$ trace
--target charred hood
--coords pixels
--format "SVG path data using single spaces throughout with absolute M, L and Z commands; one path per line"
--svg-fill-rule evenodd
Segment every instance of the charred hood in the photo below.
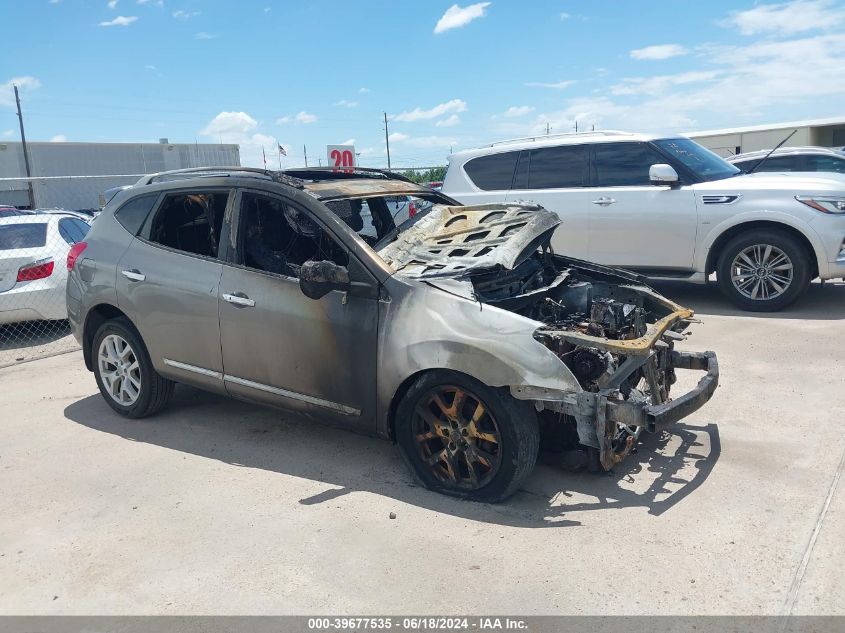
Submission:
M 537 205 L 519 204 L 487 204 L 468 206 L 435 205 L 431 211 L 379 251 L 380 256 L 395 270 L 406 276 L 420 278 L 445 277 L 461 277 L 474 272 L 505 269 L 512 270 L 527 259 L 541 247 L 547 247 L 553 232 L 560 222 L 558 215 Z

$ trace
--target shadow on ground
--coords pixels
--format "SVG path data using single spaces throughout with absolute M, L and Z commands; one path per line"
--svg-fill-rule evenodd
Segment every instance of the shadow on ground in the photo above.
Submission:
M 436 494 L 416 485 L 393 444 L 308 421 L 286 419 L 279 412 L 179 386 L 169 409 L 147 420 L 127 420 L 114 413 L 97 393 L 67 406 L 64 413 L 67 419 L 105 433 L 221 461 L 239 467 L 256 468 L 325 483 L 333 488 L 299 501 L 303 505 L 320 504 L 354 492 L 371 492 L 427 509 L 467 519 L 518 527 L 557 527 L 582 525 L 577 518 L 582 511 L 641 507 L 658 517 L 694 492 L 707 479 L 720 455 L 719 431 L 713 423 L 702 426 L 677 425 L 671 432 L 645 438 L 637 454 L 633 454 L 612 473 L 598 475 L 568 471 L 540 463 L 524 488 L 503 504 L 492 505 L 463 501 Z
M 715 282 L 705 285 L 701 285 L 671 281 L 662 281 L 651 284 L 657 291 L 681 305 L 694 309 L 697 314 L 706 314 L 741 317 L 813 320 L 838 320 L 845 319 L 845 282 L 812 283 L 805 294 L 792 305 L 778 312 L 750 312 L 741 310 L 729 302 L 720 291 Z

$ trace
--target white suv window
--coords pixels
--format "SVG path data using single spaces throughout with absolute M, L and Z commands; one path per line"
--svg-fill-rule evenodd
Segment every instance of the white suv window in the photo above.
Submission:
M 666 162 L 664 158 L 645 143 L 613 143 L 595 145 L 595 152 L 594 167 L 596 178 L 596 186 L 602 187 L 650 185 L 649 170 L 651 165 Z

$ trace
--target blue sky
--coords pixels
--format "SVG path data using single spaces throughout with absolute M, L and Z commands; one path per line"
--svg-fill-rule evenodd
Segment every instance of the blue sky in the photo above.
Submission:
M 269 164 L 277 166 L 276 142 L 288 148 L 287 167 L 303 164 L 302 147 L 307 143 L 310 161 L 325 157 L 326 145 L 354 140 L 362 165 L 385 165 L 383 111 L 389 114 L 393 165 L 442 165 L 448 152 L 505 138 L 543 132 L 549 123 L 553 132 L 574 131 L 573 126 L 671 132 L 845 115 L 845 2 L 840 0 L 752 1 L 495 0 L 479 3 L 430 0 L 261 1 L 187 0 L 0 0 L 4 52 L 0 61 L 0 141 L 19 138 L 10 87 L 14 79 L 21 87 L 29 140 L 107 141 L 240 142 L 244 164 L 261 164 L 261 147 L 266 146 Z

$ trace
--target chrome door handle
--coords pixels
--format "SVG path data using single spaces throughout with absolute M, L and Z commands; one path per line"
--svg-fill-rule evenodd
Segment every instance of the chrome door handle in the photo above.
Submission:
M 255 307 L 255 301 L 249 298 L 242 293 L 235 293 L 233 294 L 222 294 L 222 298 L 227 302 L 239 307 Z
M 136 269 L 129 270 L 124 270 L 120 273 L 127 278 L 132 281 L 145 281 L 146 276 Z
M 607 206 L 616 202 L 615 198 L 609 197 L 602 197 L 591 202 L 601 206 Z

